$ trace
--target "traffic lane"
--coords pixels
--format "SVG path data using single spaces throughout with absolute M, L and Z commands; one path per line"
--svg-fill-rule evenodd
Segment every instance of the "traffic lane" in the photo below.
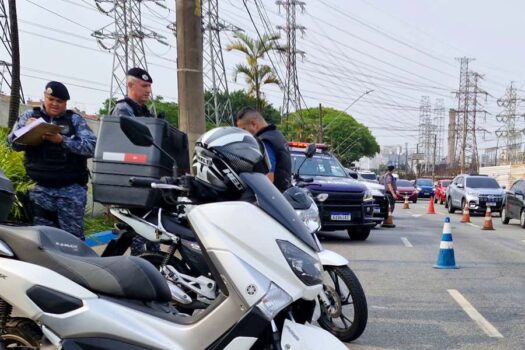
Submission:
M 519 348 L 525 332 L 517 320 L 523 316 L 523 309 L 513 307 L 514 301 L 523 299 L 523 277 L 519 273 L 511 288 L 502 287 L 495 297 L 494 290 L 499 283 L 510 283 L 498 279 L 498 274 L 504 276 L 508 265 L 517 264 L 519 270 L 523 261 L 517 261 L 521 256 L 510 258 L 506 261 L 501 255 L 506 255 L 508 247 L 498 245 L 499 256 L 486 255 L 486 251 L 491 249 L 490 240 L 499 239 L 497 235 L 483 236 L 486 232 L 453 221 L 453 232 L 456 246 L 461 245 L 461 258 L 466 265 L 460 270 L 435 270 L 431 268 L 437 256 L 444 215 L 422 215 L 428 203 L 414 205 L 412 210 L 395 210 L 396 229 L 373 230 L 368 241 L 362 242 L 349 242 L 345 232 L 322 234 L 324 245 L 348 257 L 351 265 L 361 280 L 367 294 L 370 312 L 369 324 L 364 334 L 351 348 L 359 344 L 363 349 L 384 348 L 466 348 Z M 499 327 L 506 338 L 497 340 L 488 337 L 465 313 L 446 290 L 457 289 L 476 307 L 480 304 L 480 312 Z M 408 249 L 402 242 L 401 237 L 407 237 L 414 247 Z M 469 240 L 475 241 L 484 236 L 479 246 L 473 245 Z M 479 251 L 473 254 L 470 250 Z

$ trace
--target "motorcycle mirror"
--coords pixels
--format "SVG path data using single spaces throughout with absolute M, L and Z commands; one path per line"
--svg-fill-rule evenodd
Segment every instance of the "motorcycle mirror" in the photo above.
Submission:
M 305 151 L 305 156 L 308 158 L 312 158 L 316 151 L 316 144 L 312 143 L 310 143 L 307 147 Z
M 159 145 L 154 142 L 153 137 L 148 127 L 144 124 L 138 121 L 131 117 L 122 116 L 119 121 L 121 129 L 129 140 L 135 145 L 139 146 L 148 147 L 153 146 L 163 153 L 166 156 L 173 161 L 172 173 L 175 178 L 178 172 L 177 167 L 177 163 L 174 157 L 173 157 L 163 149 Z
M 153 145 L 153 138 L 150 131 L 147 126 L 131 117 L 126 117 L 122 116 L 120 119 L 120 127 L 126 136 L 133 144 L 138 146 L 149 147 Z

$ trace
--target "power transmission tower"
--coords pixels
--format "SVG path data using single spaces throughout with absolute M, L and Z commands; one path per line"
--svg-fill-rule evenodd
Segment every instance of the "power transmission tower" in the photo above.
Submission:
M 227 124 L 234 125 L 233 116 L 228 87 L 220 35 L 221 31 L 241 31 L 241 29 L 225 22 L 219 18 L 219 0 L 204 0 L 202 17 L 204 34 L 203 54 L 204 72 L 204 89 L 212 94 L 205 101 L 205 114 L 208 121 L 218 126 L 222 124 Z
M 297 110 L 301 109 L 301 97 L 299 87 L 297 69 L 297 55 L 304 56 L 304 51 L 298 50 L 296 46 L 296 31 L 299 30 L 303 35 L 306 28 L 296 23 L 296 7 L 299 6 L 303 12 L 306 2 L 294 0 L 280 0 L 275 3 L 280 6 L 284 7 L 286 16 L 286 24 L 283 26 L 277 26 L 277 29 L 282 30 L 286 35 L 286 45 L 283 49 L 285 50 L 284 55 L 284 59 L 286 67 L 286 75 L 284 85 L 284 96 L 283 100 L 282 113 L 285 117 L 289 115 L 291 108 Z
M 445 112 L 444 99 L 436 99 L 435 102 L 433 111 L 434 113 L 434 117 L 433 124 L 435 125 L 436 143 L 436 153 L 437 161 L 440 162 L 444 156 L 444 132 L 445 116 Z
M 497 100 L 498 107 L 504 107 L 504 111 L 496 116 L 497 121 L 504 124 L 495 133 L 498 138 L 503 138 L 506 150 L 506 155 L 507 161 L 513 163 L 521 160 L 520 157 L 522 134 L 525 134 L 525 128 L 519 127 L 518 119 L 525 118 L 525 114 L 520 114 L 518 111 L 520 102 L 525 101 L 517 96 L 517 90 L 511 81 L 510 86 L 506 88 L 505 96 Z
M 432 122 L 431 108 L 431 104 L 429 96 L 422 96 L 420 104 L 419 129 L 419 138 L 418 142 L 419 148 L 419 152 L 424 154 L 424 172 L 427 174 L 432 163 L 433 158 L 434 136 L 433 137 L 435 128 Z
M 455 93 L 458 100 L 458 108 L 456 112 L 456 125 L 457 129 L 456 138 L 456 150 L 459 151 L 459 162 L 460 172 L 469 171 L 477 172 L 479 167 L 479 162 L 477 142 L 477 131 L 486 131 L 477 127 L 477 118 L 479 113 L 487 113 L 482 108 L 481 102 L 478 96 L 483 93 L 486 99 L 487 92 L 480 89 L 479 82 L 483 78 L 480 74 L 470 71 L 468 67 L 472 59 L 464 57 L 460 59 L 460 81 L 459 90 Z
M 168 45 L 165 37 L 155 32 L 144 27 L 142 23 L 142 18 L 141 5 L 145 2 L 151 2 L 163 6 L 163 1 L 159 0 L 95 0 L 98 9 L 103 13 L 114 18 L 114 30 L 109 32 L 107 28 L 110 24 L 91 34 L 96 38 L 100 46 L 105 49 L 113 52 L 113 62 L 111 78 L 109 102 L 108 108 L 111 109 L 113 99 L 117 96 L 123 96 L 127 95 L 127 83 L 126 74 L 129 69 L 133 67 L 138 67 L 148 70 L 147 65 L 146 56 L 144 48 L 144 39 L 154 39 L 163 45 Z M 102 7 L 102 3 L 112 4 L 111 8 L 107 10 Z M 107 40 L 114 41 L 108 46 L 103 40 Z
M 2 42 L 4 49 L 0 57 L 2 58 L 0 61 L 0 73 L 1 77 L 0 84 L 0 93 L 5 93 L 3 92 L 4 82 L 9 89 L 11 89 L 12 75 L 12 64 L 11 66 L 13 51 L 12 53 L 11 32 L 8 13 L 5 6 L 6 1 L 0 0 L 0 21 L 1 37 L 0 39 Z M 25 101 L 21 85 L 20 88 L 20 99 L 23 104 Z

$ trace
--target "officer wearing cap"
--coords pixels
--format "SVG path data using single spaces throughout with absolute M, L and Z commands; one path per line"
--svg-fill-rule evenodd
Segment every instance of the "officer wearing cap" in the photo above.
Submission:
M 51 80 L 45 87 L 43 106 L 27 111 L 20 116 L 14 129 L 8 137 L 8 141 L 13 149 L 17 151 L 25 151 L 24 165 L 28 176 L 35 181 L 36 185 L 30 194 L 33 212 L 33 220 L 35 225 L 56 226 L 84 239 L 83 225 L 84 211 L 87 199 L 87 185 L 89 174 L 87 166 L 87 159 L 93 157 L 96 141 L 96 137 L 82 117 L 71 110 L 67 110 L 67 101 L 71 98 L 65 84 Z M 60 126 L 60 133 L 47 133 L 42 136 L 42 143 L 36 146 L 22 145 L 13 142 L 15 138 L 14 132 L 41 117 L 47 122 Z
M 145 117 L 154 117 L 154 116 L 145 104 L 150 100 L 152 79 L 148 72 L 141 68 L 134 67 L 127 72 L 127 81 L 128 95 L 124 98 L 118 101 L 111 113 L 112 116 Z
M 149 101 L 151 93 L 152 78 L 147 71 L 141 68 L 136 67 L 128 70 L 127 75 L 127 83 L 128 95 L 124 98 L 118 101 L 111 113 L 112 116 L 143 117 L 154 117 L 153 113 L 147 108 L 146 103 Z M 159 244 L 150 242 L 139 236 L 135 236 L 131 246 L 131 255 L 139 255 L 147 249 L 149 251 L 157 251 L 161 249 Z
M 387 168 L 387 172 L 385 173 L 384 180 L 385 192 L 387 196 L 389 204 L 390 210 L 392 213 L 394 210 L 395 205 L 395 201 L 397 198 L 398 200 L 396 179 L 393 174 L 395 167 L 394 165 L 389 165 Z

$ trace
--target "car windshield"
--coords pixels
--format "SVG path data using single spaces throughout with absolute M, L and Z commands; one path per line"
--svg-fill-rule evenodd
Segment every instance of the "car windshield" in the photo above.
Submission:
M 488 177 L 469 177 L 471 178 L 467 178 L 466 187 L 471 188 L 484 188 L 495 189 L 500 188 L 500 187 L 496 180 L 492 178 Z
M 410 181 L 406 180 L 397 180 L 396 185 L 397 183 L 397 187 L 413 187 L 413 185 Z
M 369 180 L 376 180 L 377 178 L 378 177 L 374 174 L 370 173 L 360 173 L 360 174 L 364 179 Z
M 442 187 L 448 187 L 451 182 L 452 181 L 442 181 L 441 183 Z
M 433 184 L 432 185 L 432 180 L 430 179 L 418 179 L 416 182 L 417 185 L 424 186 L 432 186 Z
M 341 165 L 336 158 L 328 154 L 325 155 L 315 155 L 311 158 L 306 159 L 300 170 L 300 175 L 311 176 L 319 176 L 342 177 L 348 177 L 344 169 Z M 305 155 L 297 155 L 295 154 L 291 156 L 293 161 L 292 165 L 293 169 L 293 173 L 297 173 L 297 170 L 302 163 L 305 158 Z

